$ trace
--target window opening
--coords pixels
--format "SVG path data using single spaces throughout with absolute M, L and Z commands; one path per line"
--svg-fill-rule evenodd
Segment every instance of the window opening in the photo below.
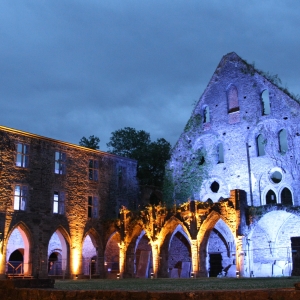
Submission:
M 291 191 L 287 188 L 284 188 L 281 193 L 281 203 L 284 205 L 293 205 L 292 195 Z
M 210 121 L 210 115 L 209 108 L 207 105 L 204 109 L 203 115 L 204 121 L 203 119 L 204 123 L 209 123 Z
M 89 180 L 98 181 L 98 175 L 99 165 L 97 160 L 90 159 L 89 162 Z
M 268 90 L 264 90 L 261 95 L 261 99 L 263 106 L 263 115 L 269 115 L 270 113 L 270 105 L 269 92 Z
M 285 129 L 282 129 L 279 133 L 279 140 L 280 152 L 281 154 L 285 154 L 286 153 L 288 149 L 287 140 L 287 133 Z
M 269 190 L 267 193 L 266 198 L 266 202 L 267 206 L 269 204 L 275 204 L 277 203 L 276 196 L 273 190 Z
M 88 196 L 88 218 L 98 218 L 98 197 L 94 196 Z
M 17 153 L 16 162 L 16 166 L 26 168 L 28 167 L 29 157 L 29 147 L 27 144 L 19 143 L 17 145 Z
M 60 191 L 54 191 L 53 202 L 53 213 L 62 214 L 64 214 L 65 206 L 65 193 Z
M 26 208 L 27 199 L 28 195 L 28 187 L 23 185 L 16 185 L 14 191 L 14 210 L 25 210 Z
M 221 143 L 219 144 L 218 145 L 218 151 L 217 149 L 218 153 L 218 163 L 224 163 L 224 153 L 223 144 Z
M 56 151 L 55 154 L 55 173 L 58 174 L 65 174 L 66 172 L 66 154 L 60 151 Z
M 276 184 L 281 182 L 282 178 L 282 174 L 278 171 L 276 171 L 272 173 L 270 177 L 273 183 L 277 183 Z
M 216 193 L 220 190 L 219 189 L 220 186 L 218 182 L 214 181 L 211 185 L 210 187 L 212 191 L 212 192 Z
M 259 134 L 257 138 L 257 142 L 258 156 L 264 156 L 265 154 L 265 148 L 266 140 L 262 134 Z
M 228 113 L 230 113 L 234 112 L 239 111 L 239 107 L 238 94 L 237 88 L 233 85 L 231 85 L 228 90 L 227 94 L 228 106 Z

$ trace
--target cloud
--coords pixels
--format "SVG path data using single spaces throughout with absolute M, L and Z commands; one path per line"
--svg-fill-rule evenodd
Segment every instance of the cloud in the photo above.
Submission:
M 206 1 L 96 1 L 92 0 L 78 1 L 55 0 L 51 1 L 21 1 L 13 0 L 0 2 L 0 56 L 1 124 L 66 141 L 77 143 L 82 136 L 97 135 L 101 138 L 101 148 L 105 150 L 112 131 L 128 126 L 148 131 L 153 139 L 163 137 L 174 144 L 182 131 L 192 111 L 192 105 L 201 95 L 223 55 L 233 51 L 251 63 L 255 62 L 258 68 L 277 74 L 293 93 L 299 93 L 300 43 L 298 36 L 300 3 L 293 1 L 281 1 L 275 5 L 273 1 Z

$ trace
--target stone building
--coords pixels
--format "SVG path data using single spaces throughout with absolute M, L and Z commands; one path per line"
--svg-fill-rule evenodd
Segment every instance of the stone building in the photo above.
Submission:
M 57 275 L 69 277 L 97 274 L 103 277 L 105 265 L 105 246 L 110 235 L 109 228 L 105 220 L 118 218 L 119 210 L 122 205 L 136 209 L 138 196 L 138 187 L 136 179 L 136 172 L 137 162 L 133 160 L 32 134 L 1 126 L 0 131 L 0 275 L 9 274 L 45 277 L 49 275 Z
M 278 77 L 257 70 L 233 52 L 223 57 L 199 101 L 196 105 L 186 126 L 174 148 L 166 169 L 165 191 L 164 200 L 172 210 L 162 206 L 150 206 L 137 217 L 126 210 L 122 215 L 123 232 L 120 237 L 120 272 L 126 276 L 136 276 L 142 267 L 138 256 L 152 255 L 152 259 L 143 259 L 154 276 L 172 277 L 203 276 L 286 276 L 299 274 L 300 250 L 300 217 L 299 213 L 300 169 L 300 105 L 297 98 L 278 85 Z

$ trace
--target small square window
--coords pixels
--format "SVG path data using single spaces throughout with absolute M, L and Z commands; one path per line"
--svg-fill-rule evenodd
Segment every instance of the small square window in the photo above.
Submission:
M 99 165 L 97 160 L 90 159 L 89 162 L 89 172 L 88 177 L 89 175 L 89 180 L 98 181 L 98 175 L 99 169 Z
M 55 170 L 54 170 L 56 174 L 66 174 L 66 154 L 60 151 L 56 151 L 55 154 Z
M 14 210 L 24 210 L 26 209 L 28 194 L 28 187 L 25 185 L 16 185 L 14 189 Z
M 16 164 L 16 166 L 24 168 L 26 168 L 28 167 L 29 159 L 29 146 L 26 144 L 22 143 L 18 143 L 17 146 Z

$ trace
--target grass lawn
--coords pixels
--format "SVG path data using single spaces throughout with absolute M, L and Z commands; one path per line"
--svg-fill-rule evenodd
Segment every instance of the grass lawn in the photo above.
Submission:
M 186 279 L 124 279 L 116 280 L 103 279 L 81 280 L 56 280 L 55 285 L 55 289 L 68 290 L 116 290 L 139 291 L 186 291 L 209 290 L 225 290 L 248 289 L 265 289 L 288 288 L 294 288 L 294 283 L 300 282 L 300 277 L 274 277 L 272 278 L 208 278 Z

